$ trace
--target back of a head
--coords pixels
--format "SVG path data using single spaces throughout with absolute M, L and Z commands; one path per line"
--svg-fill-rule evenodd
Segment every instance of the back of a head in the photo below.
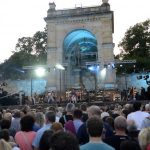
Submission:
M 130 140 L 126 140 L 122 142 L 121 142 L 120 146 L 120 150 L 140 150 L 140 148 L 138 144 L 137 143 L 137 142 Z
M 31 115 L 27 115 L 23 117 L 22 117 L 20 121 L 21 129 L 22 131 L 26 131 L 27 132 L 32 131 L 35 120 L 34 119 Z
M 11 121 L 7 119 L 2 119 L 0 123 L 1 130 L 2 129 L 9 129 L 11 125 Z
M 125 131 L 127 127 L 127 122 L 126 118 L 122 116 L 117 116 L 119 117 L 116 117 L 114 121 L 114 125 L 115 129 L 122 130 L 124 130 Z
M 133 103 L 133 107 L 134 111 L 136 111 L 140 110 L 141 106 L 141 102 L 137 101 Z
M 145 107 L 145 111 L 150 111 L 150 104 L 146 104 Z
M 53 134 L 53 131 L 51 130 L 46 130 L 43 134 L 40 141 L 39 146 L 39 150 L 49 150 L 51 145 L 51 138 Z
M 75 107 L 76 106 L 72 103 L 68 103 L 66 106 L 66 112 L 71 112 L 72 113 L 74 111 Z
M 86 111 L 87 109 L 87 103 L 83 103 L 80 105 L 80 109 L 83 111 Z
M 145 128 L 141 130 L 138 136 L 139 143 L 141 148 L 141 150 L 146 150 L 148 146 L 150 143 L 150 126 L 149 128 Z
M 20 110 L 15 110 L 14 115 L 13 117 L 16 118 L 20 118 L 21 117 Z
M 44 116 L 43 112 L 37 112 L 35 115 L 35 122 L 42 127 L 44 123 L 45 119 L 44 121 Z
M 103 121 L 97 116 L 94 116 L 90 117 L 87 121 L 87 126 L 88 132 L 91 137 L 100 137 L 102 135 L 103 127 Z
M 2 129 L 4 130 L 0 130 L 0 139 L 4 139 L 5 141 L 9 141 L 9 133 L 8 129 Z
M 8 113 L 5 113 L 3 118 L 11 121 L 12 118 L 12 114 L 10 112 L 6 112 Z
M 75 109 L 73 113 L 73 117 L 79 119 L 81 119 L 82 115 L 82 111 L 79 109 Z
M 49 111 L 45 114 L 45 118 L 47 121 L 52 123 L 55 122 L 56 114 L 54 111 Z
M 72 134 L 68 132 L 60 131 L 61 132 L 57 132 L 52 136 L 51 140 L 51 144 L 52 150 L 79 150 L 79 146 L 77 138 Z
M 88 112 L 89 117 L 94 116 L 95 115 L 100 117 L 101 115 L 101 111 L 99 107 L 95 105 L 93 105 L 89 107 L 87 112 Z
M 55 132 L 59 131 L 63 131 L 64 130 L 62 124 L 58 122 L 54 122 L 51 127 L 51 131 L 52 130 Z

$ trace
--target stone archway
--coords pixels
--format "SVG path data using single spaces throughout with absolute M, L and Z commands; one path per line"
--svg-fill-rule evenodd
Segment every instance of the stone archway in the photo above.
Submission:
M 66 65 L 67 64 L 66 70 L 67 74 L 66 75 L 68 80 L 66 80 L 66 88 L 79 87 L 83 87 L 87 89 L 91 89 L 96 86 L 96 82 L 94 76 L 93 77 L 94 73 L 96 76 L 96 69 L 97 65 L 96 65 L 92 66 L 93 61 L 94 63 L 98 61 L 97 41 L 96 37 L 90 32 L 88 30 L 84 29 L 76 29 L 67 34 L 64 40 L 63 47 L 64 56 L 62 57 L 64 58 L 63 61 Z M 92 67 L 93 66 L 93 69 L 92 71 L 89 67 Z M 85 80 L 89 81 L 89 84 L 85 82 L 87 81 Z
M 105 77 L 103 77 L 101 72 L 106 66 L 110 66 L 114 64 L 114 57 L 113 50 L 114 46 L 113 39 L 112 34 L 113 36 L 113 11 L 110 10 L 110 6 L 107 0 L 103 0 L 103 2 L 100 6 L 90 7 L 83 7 L 85 8 L 80 7 L 72 9 L 58 10 L 55 9 L 56 7 L 55 3 L 49 3 L 49 9 L 47 12 L 47 16 L 45 20 L 47 24 L 48 32 L 48 37 L 47 48 L 48 52 L 47 59 L 47 65 L 51 68 L 55 68 L 56 64 L 62 64 L 66 69 L 62 71 L 55 69 L 51 69 L 51 70 L 47 79 L 47 87 L 54 89 L 63 91 L 67 88 L 73 86 L 77 83 L 77 87 L 79 85 L 78 81 L 81 76 L 80 75 L 81 72 L 74 75 L 75 79 L 70 77 L 74 77 L 68 73 L 72 73 L 70 68 L 74 65 L 69 63 L 73 63 L 72 57 L 73 56 L 75 57 L 79 51 L 81 55 L 87 53 L 83 53 L 84 49 L 88 50 L 88 44 L 95 44 L 96 56 L 95 60 L 91 61 L 87 60 L 86 62 L 82 61 L 77 56 L 77 59 L 74 58 L 74 64 L 78 65 L 81 67 L 82 63 L 87 66 L 90 65 L 90 66 L 95 65 L 99 67 L 99 69 L 96 73 L 97 87 L 100 88 L 111 88 L 115 86 L 116 82 L 116 77 L 115 70 L 111 67 L 107 67 Z M 76 38 L 73 37 L 69 42 L 70 36 L 76 36 L 77 34 L 81 36 Z M 85 31 L 84 36 L 78 32 L 82 30 Z M 72 61 L 70 62 L 67 61 L 67 57 Z M 86 75 L 82 77 L 85 78 L 84 81 L 86 80 Z M 75 65 L 76 69 L 82 69 L 84 68 L 77 68 Z M 74 82 L 70 82 L 70 80 L 74 80 Z M 96 39 L 94 42 L 94 38 Z

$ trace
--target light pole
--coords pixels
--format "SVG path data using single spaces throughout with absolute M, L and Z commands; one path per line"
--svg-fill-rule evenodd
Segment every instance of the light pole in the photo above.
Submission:
M 61 90 L 62 83 L 61 85 L 62 81 L 62 75 L 61 71 L 66 69 L 60 64 L 56 64 L 56 67 L 59 71 L 59 82 L 60 90 L 59 88 L 60 92 L 60 98 L 61 100 L 62 88 Z
M 38 66 L 23 66 L 23 69 L 26 70 L 30 70 L 31 71 L 30 74 L 30 95 L 32 98 L 33 88 L 33 70 L 35 72 L 36 76 L 40 77 L 44 76 L 46 72 L 46 68 L 48 68 L 48 66 L 42 65 Z

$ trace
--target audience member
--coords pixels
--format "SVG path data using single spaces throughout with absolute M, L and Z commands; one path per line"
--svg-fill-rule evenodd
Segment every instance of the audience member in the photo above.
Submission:
M 134 102 L 133 105 L 134 112 L 133 112 L 129 114 L 128 113 L 127 120 L 128 121 L 133 120 L 134 121 L 136 125 L 138 130 L 141 130 L 142 126 L 142 123 L 145 118 L 149 116 L 150 116 L 150 114 L 146 112 L 144 112 L 140 110 L 141 108 L 141 102 Z
M 82 111 L 79 109 L 75 109 L 73 113 L 73 120 L 74 121 L 70 120 L 67 122 L 66 122 L 64 126 L 66 131 L 69 131 L 76 135 L 76 133 L 77 133 L 79 128 L 83 123 L 81 119 L 82 119 Z
M 32 143 L 36 135 L 36 132 L 32 131 L 34 123 L 34 119 L 31 115 L 27 115 L 22 118 L 21 119 L 20 123 L 21 127 L 21 131 L 18 131 L 15 136 L 15 140 L 18 145 L 19 146 L 21 150 L 32 150 Z
M 56 116 L 55 118 L 55 112 L 51 111 L 50 111 L 46 113 L 45 116 L 45 124 L 42 128 L 38 130 L 35 138 L 34 139 L 33 143 L 32 144 L 35 150 L 39 148 L 39 143 L 43 134 L 45 131 L 50 129 L 52 125 L 53 121 L 54 123 L 55 121 Z
M 40 141 L 39 146 L 39 150 L 49 150 L 51 145 L 51 138 L 53 134 L 53 131 L 51 130 L 46 130 L 43 134 Z
M 51 141 L 51 149 L 54 150 L 79 150 L 79 146 L 78 141 L 74 135 L 68 132 L 60 131 L 62 132 L 57 132 L 52 136 Z
M 96 150 L 100 149 L 105 150 L 114 150 L 114 148 L 108 145 L 102 141 L 103 124 L 103 121 L 97 116 L 92 116 L 94 117 L 90 117 L 87 122 L 87 128 L 89 135 L 89 142 L 85 144 L 80 147 L 80 150 Z
M 141 130 L 138 137 L 139 141 L 139 144 L 141 148 L 141 150 L 148 150 L 150 147 L 150 126 L 149 128 L 145 128 Z
M 65 110 L 66 111 L 66 115 L 65 113 L 60 119 L 59 122 L 62 123 L 63 127 L 65 123 L 70 120 L 73 120 L 73 112 L 75 109 L 75 105 L 72 103 L 68 103 Z
M 122 116 L 117 116 L 119 117 L 116 117 L 114 121 L 115 135 L 109 138 L 104 139 L 104 143 L 105 142 L 113 147 L 117 150 L 121 149 L 120 148 L 120 145 L 122 141 L 127 140 L 128 138 L 127 133 L 126 135 L 127 123 L 126 118 Z
M 127 140 L 123 141 L 120 145 L 120 150 L 141 150 L 139 146 L 135 141 L 130 140 Z
M 61 123 L 57 122 L 54 122 L 51 127 L 51 130 L 54 132 L 60 131 L 64 131 L 64 129 Z

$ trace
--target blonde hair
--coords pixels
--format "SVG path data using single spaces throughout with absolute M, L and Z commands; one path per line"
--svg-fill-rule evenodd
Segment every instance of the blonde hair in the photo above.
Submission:
M 45 118 L 44 119 L 44 114 L 41 112 L 37 112 L 35 115 L 35 121 L 41 128 L 44 124 Z
M 3 118 L 7 120 L 10 120 L 10 122 L 12 118 L 12 114 L 8 112 L 9 113 L 5 113 Z
M 138 136 L 139 143 L 142 150 L 146 150 L 148 145 L 149 145 L 150 141 L 150 127 L 146 128 L 145 128 L 141 130 Z
M 11 145 L 7 142 L 5 140 L 1 139 L 0 142 L 0 150 L 12 150 L 12 149 Z

